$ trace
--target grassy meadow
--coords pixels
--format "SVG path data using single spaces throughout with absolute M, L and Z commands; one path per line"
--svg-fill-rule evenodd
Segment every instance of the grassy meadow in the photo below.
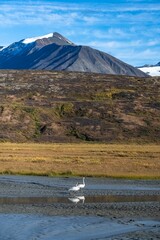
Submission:
M 120 144 L 97 144 L 89 143 L 91 144 L 75 143 L 55 143 L 51 144 L 33 143 L 0 143 L 0 174 L 20 174 L 35 175 L 54 176 L 58 175 L 69 176 L 73 175 L 84 176 L 125 177 L 124 178 L 146 178 L 160 179 L 160 147 L 157 145 L 142 145 L 130 144 L 126 145 Z

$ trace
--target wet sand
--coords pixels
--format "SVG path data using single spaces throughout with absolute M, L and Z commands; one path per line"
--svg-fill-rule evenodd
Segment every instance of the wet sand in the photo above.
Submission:
M 42 177 L 20 176 L 14 176 L 0 175 L 0 221 L 3 222 L 0 229 L 0 239 L 4 240 L 16 234 L 15 238 L 10 238 L 13 239 L 92 239 L 143 239 L 147 240 L 152 239 L 160 239 L 160 181 L 156 180 L 122 180 L 99 178 L 86 178 L 86 188 L 81 192 L 77 196 L 84 196 L 84 201 L 81 200 L 76 204 L 68 200 L 73 197 L 68 191 L 69 188 L 77 183 L 82 181 L 81 178 L 56 178 Z M 94 201 L 98 195 L 99 201 Z M 126 200 L 127 195 L 129 198 Z

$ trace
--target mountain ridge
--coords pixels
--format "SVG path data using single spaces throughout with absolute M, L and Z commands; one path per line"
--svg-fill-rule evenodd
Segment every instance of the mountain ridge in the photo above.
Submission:
M 0 69 L 26 69 L 49 70 L 57 70 L 83 72 L 89 72 L 109 74 L 122 75 L 126 75 L 144 77 L 148 75 L 136 68 L 108 54 L 93 48 L 86 46 L 81 45 L 77 45 L 73 43 L 69 40 L 58 33 L 54 32 L 55 33 L 37 37 L 24 39 L 18 42 L 16 42 L 6 47 L 0 51 Z

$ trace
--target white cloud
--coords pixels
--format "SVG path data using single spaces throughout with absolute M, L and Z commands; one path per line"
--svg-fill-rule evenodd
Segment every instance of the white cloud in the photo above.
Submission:
M 85 21 L 86 24 L 91 25 L 96 24 L 94 23 L 100 22 L 100 18 L 96 17 L 88 16 L 84 16 L 82 17 L 83 21 Z
M 29 5 L 25 6 L 21 5 L 17 7 L 13 5 L 12 7 L 5 5 L 4 4 L 3 9 L 4 10 L 0 9 L 0 25 L 18 25 L 22 24 L 35 25 L 47 25 L 53 23 L 66 25 L 71 24 L 73 24 L 79 17 L 78 13 L 74 12 L 66 12 L 62 14 L 57 12 L 58 11 L 53 11 L 53 8 L 45 7 L 40 5 L 38 6 L 35 5 L 31 6 Z
M 95 30 L 92 32 L 93 36 L 99 39 L 106 39 L 115 38 L 119 38 L 128 37 L 130 33 L 129 32 L 128 30 L 127 32 L 121 28 L 115 28 L 117 27 L 113 28 L 114 27 L 101 31 L 103 30 L 99 31 L 101 30 Z
M 14 24 L 18 24 L 17 19 L 24 23 L 27 18 L 33 19 L 35 18 L 34 22 L 36 22 L 36 18 L 43 17 L 47 18 L 48 15 L 53 15 L 57 14 L 61 15 L 67 15 L 71 18 L 72 16 L 72 20 L 79 20 L 78 14 L 84 22 L 89 25 L 92 25 L 96 23 L 100 23 L 107 24 L 108 19 L 110 24 L 114 22 L 118 20 L 116 19 L 132 22 L 142 22 L 147 19 L 152 19 L 152 15 L 156 12 L 157 13 L 160 8 L 160 4 L 144 6 L 145 5 L 131 6 L 131 7 L 123 5 L 117 4 L 115 7 L 115 4 L 108 4 L 104 5 L 99 3 L 99 5 L 93 6 L 81 4 L 69 3 L 71 4 L 63 3 L 50 3 L 45 1 L 33 2 L 35 1 L 30 1 L 26 3 L 26 1 L 20 3 L 15 1 L 13 4 L 0 4 L 0 12 L 7 18 L 9 23 L 11 19 Z M 136 17 L 133 11 L 143 10 L 143 13 L 136 13 Z M 26 21 L 27 25 L 31 21 Z M 118 35 L 119 34 L 124 34 L 119 31 Z M 112 16 L 114 12 L 114 17 Z M 38 25 L 38 20 L 37 23 Z
M 157 40 L 152 40 L 148 41 L 147 46 L 155 46 L 159 45 L 160 41 L 160 38 L 159 40 L 155 39 Z
M 96 47 L 102 49 L 115 48 L 113 49 L 118 48 L 122 45 L 118 42 L 114 41 L 107 41 L 109 42 L 105 41 L 107 42 L 97 41 L 92 41 L 87 44 L 88 45 L 92 47 Z
M 145 64 L 154 64 L 158 62 L 159 60 L 159 56 L 157 56 L 157 52 L 158 51 L 149 49 L 141 50 L 131 49 L 125 48 L 127 49 L 122 49 L 121 51 L 115 52 L 114 56 L 134 66 L 141 66 Z
M 114 50 L 116 49 L 120 49 L 120 50 L 124 48 L 125 50 L 125 48 L 136 47 L 144 46 L 144 43 L 140 40 L 136 40 L 134 41 L 94 41 L 88 42 L 88 46 L 89 45 L 93 47 L 97 47 L 102 49 L 106 49 L 109 48 Z

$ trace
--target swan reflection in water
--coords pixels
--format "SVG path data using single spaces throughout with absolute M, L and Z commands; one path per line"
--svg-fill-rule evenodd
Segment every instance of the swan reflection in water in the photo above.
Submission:
M 75 197 L 71 197 L 67 199 L 73 203 L 77 204 L 78 202 L 82 201 L 83 205 L 84 204 L 85 198 L 84 196 L 73 196 Z
M 80 190 L 84 188 L 85 188 L 85 178 L 84 176 L 81 183 L 78 183 L 72 187 L 67 190 L 72 194 L 74 194 Z M 67 199 L 73 203 L 77 204 L 77 203 L 81 201 L 83 204 L 85 200 L 85 198 L 82 194 L 82 196 L 80 195 L 78 196 L 74 195 L 69 198 Z

